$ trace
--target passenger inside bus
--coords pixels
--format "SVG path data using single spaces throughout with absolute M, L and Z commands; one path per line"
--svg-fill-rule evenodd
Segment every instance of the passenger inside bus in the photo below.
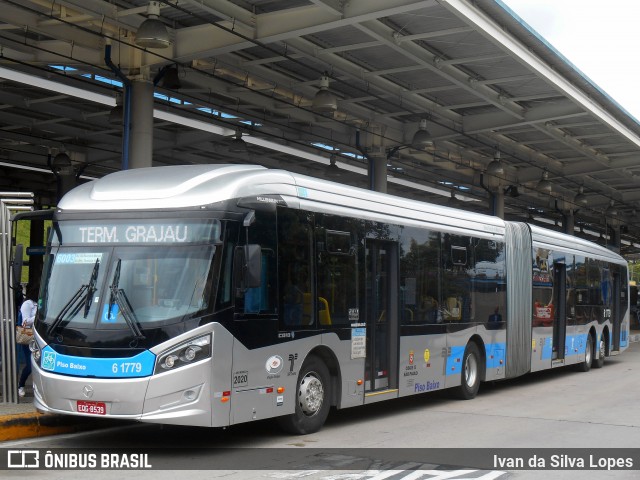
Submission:
M 491 314 L 488 319 L 487 329 L 492 330 L 494 330 L 501 329 L 503 320 L 502 321 L 502 316 L 499 311 L 499 307 L 497 305 L 493 313 Z

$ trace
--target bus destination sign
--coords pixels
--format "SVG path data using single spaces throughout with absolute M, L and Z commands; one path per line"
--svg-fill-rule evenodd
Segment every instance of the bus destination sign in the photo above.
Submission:
M 220 227 L 218 220 L 192 221 L 139 221 L 135 222 L 119 221 L 98 224 L 72 221 L 59 223 L 59 234 L 54 236 L 54 243 L 70 244 L 163 244 L 214 242 L 219 241 Z M 62 239 L 61 243 L 58 237 L 61 233 Z

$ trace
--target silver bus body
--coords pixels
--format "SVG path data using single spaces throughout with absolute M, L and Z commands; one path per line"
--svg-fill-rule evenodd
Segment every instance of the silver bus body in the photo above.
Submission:
M 242 165 L 155 167 L 118 172 L 76 188 L 63 198 L 57 210 L 61 227 L 68 220 L 147 213 L 178 219 L 181 211 L 203 211 L 211 205 L 251 198 L 254 205 L 269 204 L 318 215 L 327 215 L 433 232 L 439 235 L 465 236 L 492 246 L 505 245 L 504 255 L 498 261 L 479 263 L 467 274 L 461 260 L 456 270 L 471 282 L 478 298 L 485 296 L 481 282 L 488 284 L 486 296 L 505 288 L 504 328 L 492 329 L 477 321 L 459 329 L 435 331 L 444 320 L 435 317 L 431 333 L 402 334 L 421 328 L 411 323 L 418 309 L 414 291 L 415 280 L 406 281 L 391 298 L 396 311 L 405 311 L 406 320 L 389 320 L 389 336 L 398 340 L 388 346 L 387 370 L 376 378 L 366 378 L 365 369 L 376 369 L 366 361 L 370 346 L 362 338 L 386 315 L 384 309 L 378 319 L 365 318 L 354 309 L 342 330 L 318 326 L 312 332 L 278 327 L 278 342 L 256 347 L 244 346 L 224 324 L 214 319 L 150 347 L 149 374 L 142 376 L 105 378 L 42 367 L 42 359 L 33 361 L 35 404 L 40 411 L 74 415 L 104 415 L 108 417 L 160 423 L 218 427 L 274 417 L 291 416 L 310 406 L 297 401 L 302 371 L 311 355 L 326 365 L 331 383 L 322 387 L 332 395 L 324 400 L 341 409 L 445 388 L 460 387 L 465 378 L 466 356 L 471 342 L 478 351 L 482 381 L 502 380 L 535 371 L 585 362 L 588 340 L 612 356 L 628 347 L 629 315 L 626 262 L 618 255 L 594 243 L 534 226 L 504 221 L 499 218 L 401 198 L 282 171 Z M 556 295 L 551 287 L 538 287 L 534 280 L 538 262 L 549 270 L 546 280 L 567 268 L 572 276 L 573 263 L 564 262 L 565 256 L 588 258 L 616 270 L 616 298 L 620 300 L 615 323 L 610 314 L 581 324 L 564 319 L 561 333 L 554 333 L 553 326 L 535 325 L 532 289 L 539 288 L 542 295 Z M 204 335 L 211 335 L 210 356 L 173 370 L 162 371 L 157 360 L 174 347 Z M 388 259 L 401 249 L 406 252 L 411 246 L 386 240 L 380 245 L 382 258 Z M 37 347 L 42 355 L 53 350 L 43 338 L 44 327 L 36 332 Z M 59 362 L 83 361 L 72 354 L 57 354 Z M 564 352 L 553 348 L 553 337 L 564 339 Z M 104 358 L 118 368 L 122 359 Z M 389 269 L 399 271 L 392 259 Z M 507 279 L 496 284 L 491 277 Z M 477 320 L 480 311 L 468 313 Z M 322 305 L 312 307 L 317 316 Z M 98 411 L 87 411 L 96 402 Z M 575 310 L 564 317 L 576 318 Z

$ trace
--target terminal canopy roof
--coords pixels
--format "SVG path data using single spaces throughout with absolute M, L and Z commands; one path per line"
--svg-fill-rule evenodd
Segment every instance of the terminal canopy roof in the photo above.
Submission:
M 576 234 L 604 243 L 614 227 L 621 229 L 623 254 L 640 249 L 640 124 L 499 1 L 429 0 L 173 0 L 155 2 L 170 45 L 166 48 L 149 48 L 136 44 L 136 34 L 150 13 L 148 0 L 0 0 L 0 171 L 0 189 L 34 191 L 44 206 L 56 202 L 56 184 L 50 160 L 63 151 L 70 157 L 77 181 L 99 177 L 122 168 L 122 125 L 114 109 L 122 92 L 122 80 L 105 63 L 105 44 L 111 44 L 111 61 L 130 79 L 156 81 L 153 165 L 224 163 L 252 163 L 299 172 L 368 188 L 367 168 L 371 161 L 387 163 L 388 193 L 490 213 L 492 191 L 505 196 L 505 219 L 534 222 L 560 230 L 568 215 L 575 214 Z M 412 141 L 422 123 L 429 140 L 418 146 Z M 330 97 L 313 104 L 319 90 L 325 90 Z M 550 190 L 539 185 L 544 176 L 551 184 Z M 501 169 L 492 164 L 499 151 Z M 575 199 L 581 191 L 587 200 Z

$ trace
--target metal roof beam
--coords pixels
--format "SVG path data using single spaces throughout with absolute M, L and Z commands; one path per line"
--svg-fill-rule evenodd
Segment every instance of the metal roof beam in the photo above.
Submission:
M 323 5 L 314 5 L 277 11 L 254 16 L 255 29 L 240 26 L 238 30 L 247 37 L 252 38 L 261 43 L 273 43 L 299 37 L 390 15 L 409 12 L 438 4 L 435 0 L 352 0 L 345 6 L 343 14 L 334 13 Z M 187 61 L 199 58 L 204 58 L 237 51 L 252 47 L 253 43 L 220 28 L 213 24 L 205 24 L 192 27 L 181 28 L 176 31 L 176 50 L 175 59 L 179 61 Z M 229 28 L 234 26 L 229 24 Z
M 321 6 L 315 5 L 283 10 L 277 12 L 258 15 L 256 19 L 256 38 L 261 41 L 267 43 L 285 40 L 289 38 L 303 36 L 324 31 L 393 15 L 415 11 L 437 5 L 437 0 L 351 0 L 344 5 L 343 13 L 334 13 Z
M 404 35 L 394 34 L 394 40 L 398 43 L 410 42 L 423 40 L 456 34 L 473 32 L 475 30 L 473 28 L 466 26 L 462 27 L 458 27 L 441 30 L 410 35 Z M 443 60 L 443 62 L 448 62 L 451 60 Z
M 515 121 L 513 117 L 501 112 L 464 116 L 463 121 L 463 126 L 465 133 L 472 134 L 505 128 L 509 128 L 538 123 L 548 122 L 554 120 L 577 117 L 586 115 L 586 112 L 574 104 L 569 102 L 556 103 L 543 105 L 532 108 L 527 111 L 521 120 Z
M 464 57 L 448 59 L 438 59 L 437 64 L 440 65 L 453 65 L 468 64 L 472 63 L 481 62 L 508 57 L 507 53 L 496 53 L 494 54 L 480 55 L 469 57 Z M 404 39 L 407 37 L 401 37 Z
M 263 65 L 280 62 L 282 61 L 286 61 L 290 59 L 296 59 L 303 58 L 303 56 L 299 54 L 290 54 L 287 56 L 278 56 L 266 58 L 251 60 L 244 61 L 241 65 L 245 66 L 256 65 Z
M 294 83 L 292 79 L 273 69 L 258 65 L 254 65 L 243 69 L 243 79 L 247 73 L 254 75 L 259 79 L 269 78 L 272 83 L 272 90 L 280 87 L 290 91 L 291 97 L 305 95 L 311 101 L 317 90 L 317 81 L 306 82 L 300 92 L 289 90 Z M 348 114 L 348 118 L 344 119 L 342 115 L 336 113 L 336 118 L 352 124 L 347 126 L 342 122 L 335 122 L 332 128 L 339 132 L 343 131 L 345 135 L 352 135 L 357 123 L 371 121 L 376 113 L 359 105 L 348 102 L 343 103 L 343 99 L 338 99 L 339 111 Z M 329 59 L 333 63 L 336 73 L 346 72 L 348 75 L 344 81 L 348 83 L 355 79 L 362 84 L 361 68 L 335 54 L 330 54 Z M 269 110 L 276 110 L 286 104 L 267 96 L 250 93 L 248 99 Z M 314 44 L 306 40 L 296 39 L 288 44 L 294 51 L 299 52 L 308 57 L 314 52 Z M 324 120 L 329 117 L 322 117 L 307 109 L 296 108 L 292 111 L 291 116 L 307 122 L 315 122 L 320 118 Z M 385 123 L 388 133 L 391 129 L 399 133 L 405 128 L 404 123 L 392 120 Z M 373 87 L 371 91 L 385 91 L 376 85 L 378 81 L 392 84 L 386 80 L 375 77 L 370 82 Z M 295 107 L 299 106 L 298 101 L 291 101 L 290 105 Z M 242 87 L 244 92 L 252 92 L 252 88 Z M 242 65 L 235 58 L 238 68 L 242 69 Z M 325 57 L 324 55 L 318 60 L 324 63 Z M 229 62 L 235 60 L 230 57 Z M 346 71 L 347 67 L 352 71 Z M 302 85 L 296 82 L 296 86 Z M 375 95 L 372 100 L 376 99 Z
M 318 55 L 339 53 L 377 47 L 382 43 L 378 41 L 371 41 L 369 42 L 363 42 L 359 43 L 326 48 L 317 51 Z
M 244 28 L 252 29 L 255 22 L 255 15 L 246 9 L 226 0 L 182 0 L 182 3 L 190 4 L 209 13 L 229 22 L 241 23 Z
M 636 145 L 640 148 L 640 137 L 630 130 L 586 94 L 572 85 L 569 80 L 565 78 L 523 45 L 511 36 L 499 25 L 482 12 L 464 0 L 448 0 L 440 4 L 445 8 L 454 12 L 457 17 L 466 19 L 470 24 L 475 26 L 478 30 L 510 52 L 513 57 L 524 64 L 527 69 L 534 71 L 582 108 L 586 110 Z
M 374 70 L 368 71 L 364 74 L 365 78 L 371 76 L 379 76 L 390 75 L 415 71 L 424 70 L 428 69 L 428 67 L 424 65 L 411 65 L 409 66 L 393 68 L 382 70 Z
M 478 83 L 484 85 L 491 85 L 509 83 L 523 81 L 527 81 L 537 78 L 532 74 L 525 74 L 521 75 L 516 75 L 508 77 L 503 77 L 492 79 L 479 80 Z M 513 100 L 509 95 L 508 100 Z
M 88 33 L 79 28 L 75 28 L 62 22 L 57 22 L 57 25 L 41 25 L 42 20 L 48 17 L 48 15 L 39 15 L 28 10 L 16 7 L 10 4 L 3 4 L 0 10 L 0 21 L 8 24 L 20 26 L 26 32 L 32 32 L 53 39 L 66 41 L 68 46 L 72 41 L 76 44 L 92 48 L 101 48 L 101 40 L 99 36 Z M 22 35 L 22 42 L 29 44 L 33 42 Z
M 335 15 L 342 15 L 344 12 L 344 1 L 340 0 L 308 0 L 313 4 L 321 7 L 331 13 Z
M 135 29 L 144 21 L 144 17 L 141 15 L 132 16 L 132 9 L 122 9 L 118 10 L 118 6 L 110 2 L 102 0 L 57 0 L 53 3 L 49 0 L 37 0 L 36 3 L 43 6 L 51 8 L 55 5 L 66 7 L 67 12 L 73 15 L 82 14 L 86 14 L 92 16 L 96 21 L 98 25 L 103 26 L 105 22 L 116 27 L 129 30 Z M 140 11 L 136 8 L 135 11 Z
M 466 91 L 483 98 L 490 104 L 510 115 L 515 119 L 522 118 L 523 110 L 520 106 L 508 100 L 492 89 L 479 83 L 478 79 L 471 77 L 465 72 L 454 66 L 438 65 L 437 56 L 413 42 L 397 44 L 392 40 L 394 31 L 380 22 L 369 21 L 357 25 L 358 29 L 379 40 L 389 47 L 417 64 L 425 67 L 450 81 Z

